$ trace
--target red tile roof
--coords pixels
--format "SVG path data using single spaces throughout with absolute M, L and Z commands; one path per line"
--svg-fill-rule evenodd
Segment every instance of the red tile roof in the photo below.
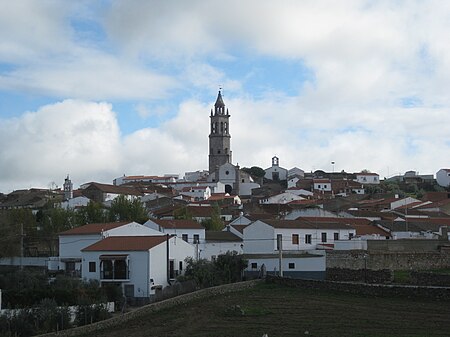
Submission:
M 123 222 L 101 223 L 93 223 L 70 229 L 66 231 L 59 233 L 59 235 L 82 235 L 99 234 L 104 231 L 119 227 L 124 225 L 130 223 L 130 221 L 125 221 L 127 222 Z
M 202 225 L 197 222 L 193 220 L 185 220 L 181 219 L 171 220 L 167 220 L 153 219 L 155 220 L 151 220 L 156 223 L 160 226 L 164 228 L 171 229 L 169 228 L 178 229 L 205 229 Z
M 163 235 L 159 236 L 113 236 L 106 238 L 81 250 L 83 251 L 146 251 L 166 241 L 167 237 L 168 236 Z

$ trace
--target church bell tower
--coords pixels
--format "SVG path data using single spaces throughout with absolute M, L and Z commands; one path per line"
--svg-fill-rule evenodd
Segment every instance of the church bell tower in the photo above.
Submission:
M 230 147 L 231 136 L 229 132 L 229 116 L 228 109 L 225 109 L 225 105 L 222 98 L 221 91 L 219 90 L 218 96 L 213 109 L 211 109 L 210 122 L 209 149 L 209 172 L 211 173 L 215 171 L 217 167 L 227 163 L 231 163 L 232 159 L 232 153 Z

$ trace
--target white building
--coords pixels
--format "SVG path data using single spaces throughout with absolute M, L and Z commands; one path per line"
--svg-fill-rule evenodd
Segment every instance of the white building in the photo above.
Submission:
M 81 250 L 86 247 L 107 237 L 112 236 L 125 236 L 162 235 L 162 233 L 134 222 L 114 222 L 112 223 L 97 223 L 89 224 L 75 228 L 59 233 L 59 260 L 56 266 L 49 268 L 52 269 L 58 269 L 76 273 L 80 271 L 81 265 Z
M 331 192 L 332 191 L 331 180 L 329 179 L 313 179 L 313 187 L 314 191 L 321 193 L 327 192 Z
M 330 247 L 340 240 L 348 240 L 351 236 L 355 236 L 356 231 L 348 225 L 336 222 L 318 223 L 302 220 L 258 220 L 248 225 L 243 229 L 244 237 L 244 257 L 249 263 L 246 273 L 249 277 L 254 277 L 265 273 L 278 274 L 282 271 L 283 276 L 298 278 L 311 278 L 324 279 L 326 266 L 325 252 L 316 249 Z
M 262 204 L 285 204 L 289 203 L 293 201 L 302 200 L 306 199 L 302 197 L 290 192 L 291 191 L 287 191 L 282 193 L 265 198 L 260 200 L 261 205 Z
M 302 251 L 313 250 L 327 245 L 332 246 L 335 241 L 343 240 L 347 240 L 356 235 L 356 230 L 348 225 L 331 220 L 327 222 L 316 222 L 300 219 L 295 220 L 259 220 L 252 223 L 244 228 L 244 253 L 256 253 L 261 254 L 268 253 L 272 253 L 277 250 L 277 240 L 282 239 L 283 251 Z
M 144 175 L 124 176 L 116 178 L 113 181 L 113 185 L 119 186 L 124 184 L 131 183 L 139 182 L 143 183 L 166 184 L 175 182 L 178 178 L 178 174 L 169 174 L 161 177 L 159 176 L 146 176 Z
M 279 166 L 279 158 L 275 156 L 272 159 L 272 166 L 266 169 L 265 170 L 265 174 L 264 178 L 276 181 L 283 180 L 287 180 L 288 172 L 288 170 Z
M 66 209 L 75 209 L 80 207 L 84 207 L 88 205 L 90 201 L 90 199 L 84 196 L 79 196 L 77 197 L 68 199 L 60 203 L 61 208 Z
M 238 254 L 243 254 L 243 239 L 230 231 L 223 230 L 225 231 L 206 231 L 206 235 L 205 242 L 199 245 L 199 253 L 198 257 L 203 259 L 214 260 L 220 255 L 225 254 L 228 252 L 235 252 Z
M 436 180 L 439 186 L 446 187 L 450 186 L 450 169 L 440 169 L 436 174 Z
M 379 175 L 375 173 L 366 172 L 362 172 L 360 173 L 356 173 L 356 181 L 364 185 L 365 184 L 380 184 Z
M 206 186 L 201 186 L 197 185 L 197 186 L 186 187 L 182 189 L 179 193 L 181 195 L 190 197 L 193 201 L 200 201 L 209 199 L 211 196 L 211 191 L 210 187 Z
M 169 285 L 179 275 L 183 274 L 185 269 L 185 258 L 190 257 L 195 258 L 195 250 L 193 246 L 176 237 L 160 236 L 111 236 L 87 247 L 82 250 L 82 277 L 89 280 L 97 280 L 103 285 L 110 283 L 119 284 L 127 297 L 151 297 L 157 290 Z
M 178 237 L 188 243 L 193 244 L 204 243 L 205 239 L 205 228 L 199 223 L 193 220 L 184 220 L 182 219 L 178 220 L 176 219 L 170 220 L 150 219 L 143 225 L 147 227 L 165 234 L 174 235 Z

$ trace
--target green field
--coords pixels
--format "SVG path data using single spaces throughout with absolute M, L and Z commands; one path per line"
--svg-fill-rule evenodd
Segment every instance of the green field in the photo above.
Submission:
M 338 293 L 287 287 L 270 284 L 258 284 L 256 287 L 242 291 L 195 301 L 187 304 L 160 311 L 113 329 L 89 334 L 89 336 L 125 336 L 129 337 L 146 336 L 262 336 L 265 332 L 269 337 L 280 336 L 431 336 L 450 336 L 450 303 L 398 298 L 374 298 Z

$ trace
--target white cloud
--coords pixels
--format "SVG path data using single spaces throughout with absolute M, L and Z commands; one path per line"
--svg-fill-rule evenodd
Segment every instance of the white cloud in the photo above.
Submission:
M 111 105 L 104 103 L 95 103 L 72 100 L 66 100 L 59 103 L 42 107 L 38 111 L 26 113 L 22 117 L 1 121 L 0 126 L 0 142 L 5 145 L 0 150 L 0 165 L 1 169 L 0 184 L 4 189 L 20 188 L 30 186 L 46 186 L 47 182 L 62 180 L 67 173 L 75 176 L 77 181 L 88 181 L 98 179 L 117 171 L 121 164 L 121 158 L 117 155 L 120 151 L 120 132 L 115 115 L 111 110 Z

